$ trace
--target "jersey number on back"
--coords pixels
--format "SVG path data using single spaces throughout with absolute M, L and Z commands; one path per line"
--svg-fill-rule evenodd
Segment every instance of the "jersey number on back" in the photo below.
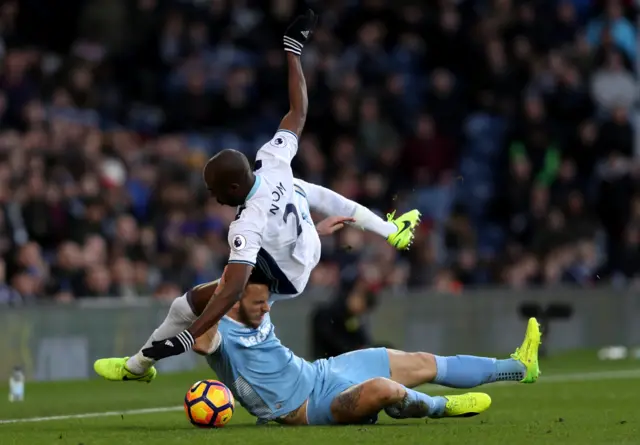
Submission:
M 300 222 L 300 218 L 297 209 L 295 205 L 291 203 L 290 203 L 285 206 L 283 217 L 284 222 L 287 223 L 288 217 L 291 214 L 293 214 L 296 220 L 297 236 L 300 236 L 302 232 L 302 228 Z

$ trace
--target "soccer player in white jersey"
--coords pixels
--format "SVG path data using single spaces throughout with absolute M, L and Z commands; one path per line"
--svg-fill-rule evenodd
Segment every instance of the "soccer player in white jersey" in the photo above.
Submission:
M 140 353 L 129 359 L 105 359 L 97 361 L 95 368 L 98 373 L 111 380 L 139 380 L 150 381 L 155 375 L 154 361 L 183 353 L 191 349 L 196 339 L 213 327 L 239 299 L 254 267 L 260 270 L 269 280 L 269 290 L 274 296 L 272 300 L 295 297 L 303 291 L 314 268 L 320 259 L 321 249 L 318 233 L 310 216 L 311 209 L 330 215 L 343 215 L 356 225 L 385 237 L 390 244 L 400 250 L 409 248 L 421 215 L 416 209 L 394 219 L 394 213 L 388 215 L 388 221 L 384 221 L 368 209 L 329 190 L 294 178 L 290 164 L 298 149 L 298 139 L 305 123 L 308 101 L 305 81 L 300 61 L 301 51 L 316 22 L 316 16 L 311 10 L 299 17 L 285 31 L 284 48 L 287 53 L 290 108 L 274 137 L 258 151 L 254 170 L 242 153 L 232 150 L 224 150 L 210 160 L 205 166 L 203 174 L 208 190 L 221 204 L 238 207 L 237 219 L 230 225 L 228 239 L 231 251 L 225 274 L 226 286 L 218 292 L 197 319 L 185 306 L 180 312 L 186 314 L 181 324 L 172 325 L 171 329 L 158 329 Z M 185 324 L 180 331 L 174 331 L 175 327 Z

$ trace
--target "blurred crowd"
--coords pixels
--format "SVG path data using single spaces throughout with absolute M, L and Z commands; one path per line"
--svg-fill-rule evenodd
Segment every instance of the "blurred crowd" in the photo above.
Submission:
M 635 158 L 638 95 L 636 5 L 622 0 L 325 0 L 311 4 L 321 15 L 320 24 L 303 56 L 311 107 L 294 168 L 297 176 L 330 188 L 384 215 L 393 209 L 420 208 L 424 221 L 411 252 L 400 255 L 375 236 L 350 229 L 323 240 L 323 260 L 312 276 L 312 285 L 334 286 L 357 279 L 371 289 L 429 288 L 454 294 L 475 286 L 504 285 L 515 288 L 569 284 L 589 286 L 610 281 L 624 285 L 640 276 L 640 165 Z M 302 0 L 67 0 L 64 7 L 39 0 L 6 0 L 0 7 L 0 303 L 105 296 L 172 298 L 191 286 L 219 276 L 227 258 L 226 230 L 236 213 L 207 199 L 200 172 L 205 160 L 222 148 L 236 148 L 251 157 L 270 138 L 287 108 L 286 63 L 280 37 L 291 19 L 306 8 Z

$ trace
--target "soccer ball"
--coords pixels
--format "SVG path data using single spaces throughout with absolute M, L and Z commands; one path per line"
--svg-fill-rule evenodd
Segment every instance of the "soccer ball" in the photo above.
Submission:
M 189 421 L 196 426 L 206 428 L 220 428 L 227 424 L 232 417 L 234 411 L 235 403 L 234 397 L 230 391 L 223 383 L 213 380 L 205 380 L 196 382 L 187 392 L 184 401 L 184 408 Z

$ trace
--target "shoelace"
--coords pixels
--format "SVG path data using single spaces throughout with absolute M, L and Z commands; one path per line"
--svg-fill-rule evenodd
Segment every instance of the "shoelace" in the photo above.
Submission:
M 387 221 L 389 222 L 393 222 L 393 220 L 395 217 L 396 210 L 395 209 L 392 213 L 388 213 L 387 216 Z

